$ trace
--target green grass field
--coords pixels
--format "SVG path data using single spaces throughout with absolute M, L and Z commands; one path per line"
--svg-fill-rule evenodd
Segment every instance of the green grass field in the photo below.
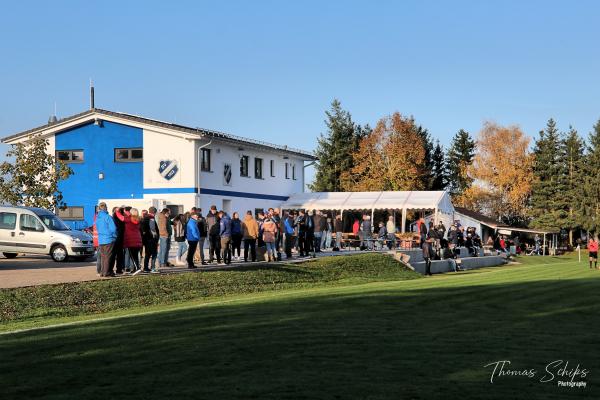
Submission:
M 578 264 L 573 258 L 521 257 L 522 264 L 416 279 L 408 274 L 381 273 L 375 281 L 347 276 L 320 285 L 312 280 L 253 292 L 227 293 L 193 299 L 176 299 L 165 305 L 155 302 L 141 308 L 132 303 L 125 311 L 109 307 L 103 313 L 69 312 L 40 316 L 38 311 L 21 319 L 17 316 L 3 322 L 3 331 L 39 324 L 62 323 L 66 325 L 0 335 L 0 398 L 89 399 L 126 398 L 141 399 L 467 399 L 541 399 L 600 398 L 600 361 L 598 356 L 600 317 L 600 270 L 590 271 L 585 263 Z M 589 371 L 585 379 L 587 388 L 557 387 L 558 376 L 551 382 L 541 383 L 547 363 L 557 360 L 569 361 L 568 369 L 579 368 Z M 511 360 L 511 369 L 536 369 L 535 377 L 501 376 L 490 383 L 491 368 L 483 366 L 499 360 Z

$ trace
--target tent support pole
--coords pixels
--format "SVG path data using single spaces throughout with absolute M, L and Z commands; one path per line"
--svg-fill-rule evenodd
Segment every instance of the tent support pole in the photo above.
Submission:
M 546 237 L 546 233 L 544 233 L 543 238 L 542 255 L 545 255 Z
M 406 219 L 406 209 L 404 208 L 403 207 L 402 212 L 401 233 L 405 233 Z

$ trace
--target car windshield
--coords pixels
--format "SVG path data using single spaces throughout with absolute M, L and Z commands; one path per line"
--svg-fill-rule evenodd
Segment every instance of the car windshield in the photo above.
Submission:
M 42 221 L 46 227 L 51 230 L 58 231 L 71 230 L 60 218 L 55 215 L 51 214 L 38 214 L 38 216 Z

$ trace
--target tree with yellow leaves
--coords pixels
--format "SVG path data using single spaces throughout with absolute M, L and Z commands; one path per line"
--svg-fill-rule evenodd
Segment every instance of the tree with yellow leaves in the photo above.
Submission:
M 372 132 L 361 140 L 358 151 L 353 154 L 353 167 L 341 174 L 342 186 L 345 191 L 413 190 L 423 189 L 423 181 L 422 177 L 425 171 L 425 151 L 422 137 L 418 133 L 418 127 L 415 123 L 413 118 L 404 117 L 397 112 L 392 115 L 381 119 Z
M 473 163 L 468 169 L 467 173 L 474 181 L 473 185 L 465 191 L 457 202 L 478 211 L 508 223 L 516 223 L 523 222 L 527 217 L 527 202 L 531 192 L 533 156 L 529 152 L 530 138 L 524 134 L 518 126 L 512 126 L 504 127 L 492 122 L 486 122 L 479 134 Z

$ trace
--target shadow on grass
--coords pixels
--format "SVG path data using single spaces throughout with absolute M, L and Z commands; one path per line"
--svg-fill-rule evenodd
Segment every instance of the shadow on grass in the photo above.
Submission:
M 218 305 L 3 336 L 0 342 L 0 393 L 3 399 L 32 397 L 43 394 L 44 398 L 156 398 L 249 399 L 322 398 L 507 399 L 511 398 L 546 399 L 597 398 L 600 366 L 595 350 L 600 342 L 594 328 L 600 326 L 600 281 L 595 278 L 414 290 L 388 289 L 263 300 L 247 304 Z M 547 363 L 560 359 L 589 370 L 586 389 L 559 388 L 556 383 L 539 383 Z M 483 366 L 498 360 L 510 360 L 514 369 L 537 369 L 536 380 L 518 376 L 498 378 L 490 385 L 491 369 Z M 26 373 L 34 369 L 43 373 Z

